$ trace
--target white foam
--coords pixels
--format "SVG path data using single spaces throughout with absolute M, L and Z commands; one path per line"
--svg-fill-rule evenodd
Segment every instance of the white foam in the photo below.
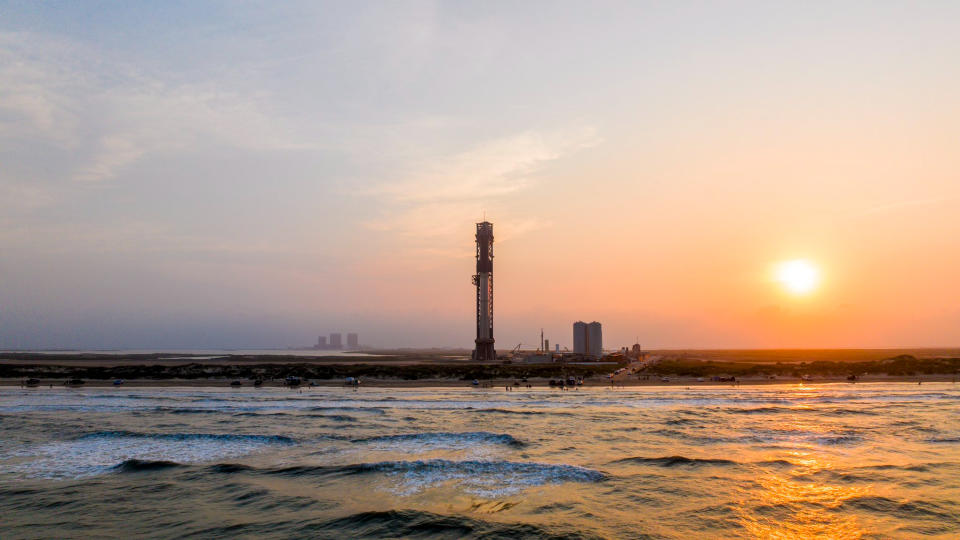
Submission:
M 412 495 L 442 484 L 454 482 L 462 491 L 486 498 L 496 498 L 519 493 L 532 487 L 569 482 L 598 482 L 605 476 L 598 471 L 573 465 L 526 462 L 488 461 L 452 461 L 437 459 L 422 461 L 386 462 L 367 466 L 372 470 L 382 471 L 398 482 L 390 490 L 400 495 Z
M 272 438 L 184 437 L 155 437 L 131 435 L 86 437 L 74 440 L 48 443 L 22 449 L 12 456 L 14 463 L 8 468 L 9 472 L 26 477 L 54 479 L 77 479 L 106 473 L 119 464 L 130 459 L 149 461 L 170 461 L 183 464 L 201 463 L 239 457 L 261 451 L 279 443 Z

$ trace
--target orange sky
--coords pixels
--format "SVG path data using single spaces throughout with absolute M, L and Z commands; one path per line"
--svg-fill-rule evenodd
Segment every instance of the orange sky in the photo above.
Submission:
M 787 6 L 747 2 L 734 8 L 696 4 L 531 4 L 516 6 L 461 3 L 363 6 L 295 4 L 279 8 L 186 6 L 155 13 L 140 5 L 80 14 L 31 3 L 10 10 L 0 30 L 0 347 L 265 347 L 312 344 L 317 333 L 359 331 L 364 343 L 386 346 L 470 346 L 473 338 L 473 227 L 485 215 L 495 226 L 495 333 L 499 350 L 537 342 L 541 326 L 553 343 L 569 346 L 574 320 L 601 320 L 608 348 L 640 341 L 650 347 L 871 347 L 960 345 L 960 225 L 954 210 L 960 200 L 957 158 L 960 134 L 959 8 L 951 3 Z M 810 296 L 789 295 L 770 276 L 775 263 L 804 258 L 820 267 L 822 283 Z

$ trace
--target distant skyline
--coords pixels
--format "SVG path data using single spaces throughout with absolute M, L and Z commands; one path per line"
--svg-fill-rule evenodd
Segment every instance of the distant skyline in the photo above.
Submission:
M 757 2 L 284 2 L 41 3 L 0 1 L 0 348 L 267 348 L 308 345 L 329 328 L 356 329 L 371 346 L 472 348 L 474 336 L 474 224 L 486 218 L 496 226 L 495 338 L 497 351 L 538 344 L 541 327 L 550 343 L 572 348 L 571 324 L 599 320 L 608 349 L 639 341 L 647 348 L 771 348 L 960 346 L 960 163 L 960 3 L 853 2 L 800 4 Z M 794 268 L 785 288 L 782 267 Z

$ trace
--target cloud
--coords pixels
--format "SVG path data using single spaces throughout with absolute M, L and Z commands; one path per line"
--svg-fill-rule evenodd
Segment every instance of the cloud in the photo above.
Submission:
M 267 105 L 269 96 L 255 92 L 243 94 L 222 89 L 222 84 L 207 82 L 180 84 L 141 72 L 134 66 L 108 58 L 79 44 L 28 33 L 0 33 L 0 138 L 36 143 L 40 142 L 71 150 L 64 158 L 71 160 L 72 178 L 86 183 L 114 179 L 126 168 L 147 156 L 207 143 L 217 143 L 254 151 L 283 151 L 310 148 L 316 145 L 296 135 L 285 118 L 271 113 Z
M 147 150 L 132 138 L 113 135 L 102 138 L 97 152 L 88 166 L 79 170 L 74 178 L 83 181 L 99 181 L 114 177 L 120 169 L 138 160 Z
M 527 131 L 480 143 L 465 151 L 424 164 L 420 164 L 420 169 L 403 179 L 379 186 L 372 192 L 400 202 L 426 203 L 440 201 L 461 201 L 487 199 L 507 195 L 528 187 L 531 175 L 544 163 L 557 159 L 567 153 L 598 144 L 599 140 L 593 128 L 583 128 L 577 130 L 550 132 Z
M 417 170 L 393 182 L 379 185 L 365 194 L 381 199 L 387 209 L 385 217 L 365 222 L 368 229 L 435 241 L 442 237 L 454 238 L 462 235 L 463 225 L 479 218 L 485 209 L 494 210 L 507 238 L 547 226 L 549 222 L 526 216 L 513 217 L 502 208 L 501 202 L 504 198 L 530 188 L 536 175 L 544 165 L 581 149 L 597 145 L 601 141 L 592 127 L 571 130 L 548 132 L 526 131 L 476 144 L 467 150 L 415 165 Z M 448 248 L 438 252 L 451 253 Z

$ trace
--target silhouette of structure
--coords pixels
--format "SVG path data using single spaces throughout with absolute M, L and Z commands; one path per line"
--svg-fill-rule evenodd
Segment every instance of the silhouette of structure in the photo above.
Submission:
M 358 333 L 347 333 L 347 346 L 350 348 L 358 348 L 359 346 Z
M 602 356 L 602 328 L 600 323 L 595 321 L 588 324 L 581 321 L 576 321 L 573 326 L 573 331 L 574 353 L 598 358 Z
M 330 333 L 329 345 L 331 349 L 338 350 L 342 348 L 342 335 L 339 333 Z
M 493 330 L 493 243 L 494 239 L 492 223 L 485 221 L 476 224 L 476 273 L 473 277 L 473 283 L 476 287 L 477 293 L 476 307 L 477 313 L 477 334 L 473 356 L 474 361 L 487 361 L 496 359 Z
M 578 321 L 573 324 L 573 352 L 576 354 L 586 354 L 586 342 L 587 338 L 586 323 Z

